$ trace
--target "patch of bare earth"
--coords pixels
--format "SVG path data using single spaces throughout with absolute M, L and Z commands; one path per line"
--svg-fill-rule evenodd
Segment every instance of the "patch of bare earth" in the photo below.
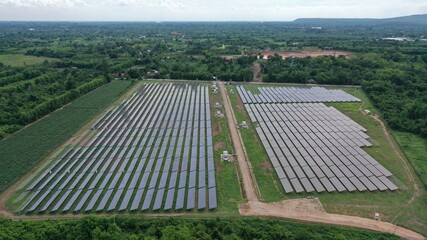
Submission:
M 222 127 L 220 123 L 216 123 L 218 124 L 214 124 L 212 129 L 213 133 L 213 136 L 217 136 L 222 130 Z
M 262 169 L 269 170 L 273 169 L 272 168 L 271 162 L 266 159 L 265 158 L 262 164 Z
M 252 66 L 251 71 L 252 69 L 253 77 L 252 81 L 255 82 L 262 82 L 261 67 L 261 65 L 259 63 L 255 62 Z
M 309 57 L 330 56 L 336 56 L 334 57 L 344 56 L 345 58 L 349 58 L 353 55 L 352 54 L 351 52 L 344 51 L 324 50 L 306 50 L 298 52 L 280 51 L 267 51 L 260 53 L 266 58 L 269 56 L 273 56 L 276 54 L 280 55 L 283 59 L 288 58 L 300 58 Z
M 219 142 L 215 143 L 214 147 L 214 151 L 219 151 L 225 148 L 225 143 L 223 142 Z

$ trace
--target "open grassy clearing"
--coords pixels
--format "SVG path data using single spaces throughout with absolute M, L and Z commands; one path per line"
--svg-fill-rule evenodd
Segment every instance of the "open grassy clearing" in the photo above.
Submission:
M 9 65 L 14 67 L 18 67 L 28 65 L 42 64 L 44 61 L 50 61 L 48 62 L 54 61 L 58 61 L 58 59 L 45 57 L 39 57 L 26 55 L 20 54 L 7 54 L 3 55 L 0 55 L 0 62 L 4 64 L 5 65 Z
M 427 140 L 413 134 L 404 132 L 396 131 L 392 131 L 393 134 L 397 142 L 407 158 L 411 163 L 425 187 L 427 187 Z
M 419 198 L 411 204 L 407 204 L 414 192 L 412 184 L 405 172 L 403 165 L 385 138 L 379 125 L 374 119 L 364 115 L 359 111 L 360 103 L 335 103 L 326 105 L 333 106 L 347 115 L 367 129 L 368 133 L 375 146 L 363 149 L 394 174 L 393 178 L 401 190 L 394 192 L 378 192 L 350 193 L 346 192 L 340 193 L 322 193 L 284 194 L 278 178 L 258 137 L 242 104 L 234 87 L 228 87 L 233 89 L 236 93 L 230 97 L 238 121 L 246 120 L 249 124 L 249 129 L 241 131 L 244 143 L 247 150 L 249 159 L 251 162 L 261 194 L 261 199 L 267 202 L 271 202 L 291 198 L 299 198 L 309 196 L 318 197 L 328 212 L 359 216 L 369 218 L 371 218 L 375 212 L 380 212 L 383 220 L 392 222 L 415 230 L 426 235 L 427 229 L 427 221 L 425 209 L 422 198 Z M 364 107 L 371 110 L 375 113 L 376 111 L 367 98 L 363 91 L 359 89 L 349 88 L 351 89 L 342 89 L 361 99 L 364 103 Z M 252 91 L 258 87 L 254 85 L 245 85 L 246 88 Z M 407 206 L 404 211 L 401 206 Z
M 11 171 L 0 171 L 0 192 L 3 192 L 9 186 L 35 167 L 43 159 L 50 155 L 56 148 L 66 141 L 78 130 L 106 107 L 126 90 L 130 85 L 130 81 L 113 81 L 83 96 L 70 104 L 38 121 L 30 125 L 0 142 L 0 151 L 2 154 L 0 164 L 0 169 L 8 169 Z

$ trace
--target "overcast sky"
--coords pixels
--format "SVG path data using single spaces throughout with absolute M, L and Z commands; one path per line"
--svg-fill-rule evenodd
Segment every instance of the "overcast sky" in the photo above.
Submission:
M 341 18 L 345 17 L 360 18 L 382 18 L 427 13 L 427 0 L 0 0 L 0 20 L 9 20 L 66 21 L 285 21 L 308 17 L 330 17 Z

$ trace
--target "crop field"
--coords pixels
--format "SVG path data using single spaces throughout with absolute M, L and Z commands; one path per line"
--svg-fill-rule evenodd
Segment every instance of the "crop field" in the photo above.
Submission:
M 28 65 L 40 64 L 44 62 L 45 61 L 58 61 L 58 59 L 45 57 L 40 57 L 30 56 L 19 54 L 6 54 L 4 55 L 0 55 L 0 62 L 4 64 L 4 65 L 8 65 L 16 67 Z
M 68 139 L 76 132 L 116 99 L 131 85 L 131 81 L 113 81 L 83 96 L 61 109 L 50 114 L 44 118 L 26 127 L 5 139 L 0 141 L 0 169 L 8 169 L 11 171 L 0 171 L 0 192 L 4 192 L 9 186 L 27 173 L 33 168 L 37 166 L 41 160 L 45 158 Z
M 207 86 L 192 84 L 155 84 L 142 84 L 135 94 L 118 106 L 105 113 L 82 137 L 63 147 L 63 150 L 51 159 L 46 167 L 37 172 L 32 180 L 28 183 L 22 196 L 22 205 L 19 210 L 23 213 L 92 212 L 112 211 L 177 210 L 214 209 L 217 207 L 216 185 L 215 178 L 209 93 Z

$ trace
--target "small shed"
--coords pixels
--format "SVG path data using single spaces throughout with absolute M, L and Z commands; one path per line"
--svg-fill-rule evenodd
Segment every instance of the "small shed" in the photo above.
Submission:
M 219 111 L 217 111 L 215 115 L 216 118 L 223 118 L 224 116 L 224 114 Z
M 243 122 L 239 125 L 240 129 L 248 129 L 248 126 L 246 121 L 241 121 Z
M 228 151 L 223 151 L 223 155 L 222 153 L 221 158 L 223 161 L 230 161 L 230 157 Z

